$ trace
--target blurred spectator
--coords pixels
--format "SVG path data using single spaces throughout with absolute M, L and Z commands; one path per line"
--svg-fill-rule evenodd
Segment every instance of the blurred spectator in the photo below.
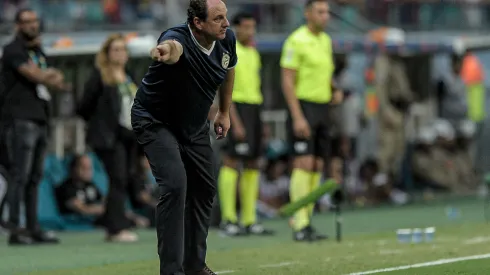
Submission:
M 416 141 L 415 147 L 412 156 L 412 168 L 416 185 L 425 189 L 449 191 L 451 186 L 456 185 L 453 183 L 457 178 L 453 171 L 447 171 L 446 161 L 443 154 L 437 152 L 444 152 L 437 149 L 435 144 L 438 134 L 435 127 L 429 127 L 429 126 L 421 129 Z M 444 125 L 437 127 L 439 130 L 439 136 L 444 136 L 449 139 L 453 137 L 450 129 L 444 131 Z
M 137 88 L 134 79 L 126 66 L 129 57 L 125 38 L 119 34 L 115 34 L 108 37 L 102 46 L 96 57 L 96 68 L 92 73 L 85 85 L 84 94 L 78 109 L 79 115 L 88 122 L 87 139 L 87 144 L 93 149 L 104 165 L 110 180 L 110 186 L 106 204 L 106 210 L 107 234 L 109 239 L 133 241 L 137 240 L 137 235 L 126 230 L 130 227 L 125 218 L 125 206 L 128 182 L 132 177 L 137 159 L 138 147 L 136 140 L 132 131 L 130 113 L 131 108 Z
M 475 170 L 475 164 L 473 159 L 471 156 L 470 148 L 475 138 L 476 134 L 476 125 L 473 121 L 469 120 L 465 120 L 460 122 L 457 126 L 457 130 L 456 149 L 454 153 L 454 159 L 455 165 L 458 169 L 459 183 L 462 187 L 463 185 L 462 189 L 466 189 L 468 191 L 475 190 L 479 183 Z
M 463 125 L 460 138 L 459 145 L 456 139 L 456 132 L 452 125 L 448 121 L 442 120 L 438 120 L 434 122 L 433 128 L 423 128 L 420 133 L 416 147 L 412 157 L 413 170 L 415 179 L 425 188 L 436 190 L 444 190 L 459 194 L 467 193 L 476 186 L 474 172 L 466 145 L 469 137 L 473 132 L 467 125 Z
M 462 121 L 466 119 L 468 110 L 467 101 L 467 96 L 466 87 L 460 75 L 462 63 L 462 58 L 455 54 L 451 54 L 451 69 L 449 73 L 443 75 L 442 79 L 439 81 L 437 91 L 438 91 L 439 109 L 439 116 L 440 118 L 448 121 L 455 126 Z
M 130 182 L 128 187 L 128 191 L 129 197 L 133 210 L 149 219 L 152 226 L 156 225 L 155 224 L 155 208 L 157 204 L 158 192 L 156 182 L 152 174 L 149 163 L 145 155 L 139 157 L 138 167 L 133 178 Z
M 9 224 L 11 228 L 9 240 L 9 245 L 25 245 L 35 243 L 58 243 L 58 239 L 42 231 L 38 219 L 38 187 L 42 179 L 44 156 L 47 150 L 49 130 L 51 115 L 50 109 L 52 97 L 50 91 L 69 91 L 69 86 L 64 80 L 64 76 L 62 72 L 50 66 L 41 44 L 40 22 L 37 13 L 29 9 L 23 9 L 15 14 L 16 34 L 10 43 L 3 48 L 3 55 L 0 76 L 3 85 L 2 106 L 0 106 L 2 127 L 5 132 L 5 141 L 8 166 L 12 181 L 8 186 L 7 197 L 7 202 L 9 209 Z M 21 203 L 25 203 L 27 232 L 20 227 Z
M 73 158 L 70 164 L 69 171 L 69 176 L 65 181 L 55 188 L 55 194 L 60 214 L 81 220 L 85 219 L 94 221 L 94 225 L 107 227 L 108 217 L 104 216 L 105 210 L 105 199 L 95 183 L 92 182 L 93 174 L 93 170 L 90 158 L 86 155 L 81 155 Z M 145 218 L 133 213 L 130 211 L 125 211 L 125 216 L 128 220 L 131 226 L 138 226 L 145 227 L 149 225 L 149 221 Z M 120 235 L 111 239 L 113 241 L 125 242 L 129 240 Z
M 375 64 L 376 78 L 376 90 L 379 102 L 379 111 L 378 115 L 379 123 L 379 134 L 380 140 L 378 157 L 380 172 L 392 176 L 396 175 L 399 169 L 405 150 L 406 139 L 405 134 L 405 126 L 407 114 L 414 97 L 410 87 L 408 77 L 402 57 L 390 55 L 381 55 L 376 58 Z
M 104 224 L 100 220 L 105 211 L 102 193 L 92 181 L 93 175 L 92 163 L 89 157 L 85 155 L 82 156 L 75 156 L 71 162 L 69 168 L 69 176 L 63 183 L 56 187 L 55 192 L 59 210 L 62 215 L 78 215 L 82 217 L 91 216 L 97 217 L 99 219 L 96 223 L 100 225 Z
M 374 159 L 368 159 L 362 163 L 359 169 L 359 182 L 356 184 L 350 184 L 347 188 L 347 194 L 354 203 L 359 206 L 376 205 L 386 203 L 391 203 L 399 205 L 406 204 L 409 199 L 408 195 L 404 192 L 394 188 L 393 185 L 393 178 L 381 172 L 380 167 Z

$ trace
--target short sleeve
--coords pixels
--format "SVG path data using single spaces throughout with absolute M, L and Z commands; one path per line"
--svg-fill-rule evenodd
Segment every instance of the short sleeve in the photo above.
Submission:
M 230 38 L 231 50 L 232 54 L 231 55 L 229 64 L 228 69 L 230 69 L 234 68 L 237 64 L 238 61 L 238 57 L 236 51 L 236 39 L 235 35 L 233 31 L 229 30 L 229 32 L 227 35 L 228 37 L 228 34 Z
M 62 201 L 61 202 L 65 203 L 73 199 L 77 198 L 77 189 L 72 187 L 72 183 L 73 184 L 70 180 L 67 180 L 58 187 L 59 188 L 57 191 L 58 195 L 58 199 Z
M 163 32 L 160 36 L 158 40 L 158 44 L 159 44 L 167 40 L 175 40 L 182 44 L 184 47 L 185 43 L 185 38 L 184 34 L 172 30 L 168 30 L 168 31 Z
M 291 69 L 298 69 L 300 64 L 300 48 L 296 42 L 295 40 L 290 37 L 285 41 L 282 52 L 281 57 L 280 64 L 282 68 Z
M 5 47 L 3 55 L 3 62 L 4 66 L 17 70 L 21 65 L 28 63 L 29 59 L 25 52 L 23 52 L 21 48 L 17 47 Z

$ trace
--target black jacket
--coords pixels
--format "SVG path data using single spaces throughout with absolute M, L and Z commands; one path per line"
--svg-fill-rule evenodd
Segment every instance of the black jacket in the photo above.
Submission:
M 83 118 L 87 123 L 87 144 L 93 149 L 113 149 L 117 141 L 124 139 L 124 135 L 133 134 L 128 130 L 119 125 L 119 118 L 121 110 L 121 97 L 117 86 L 110 86 L 103 83 L 100 71 L 95 68 L 88 80 L 85 84 L 84 93 L 77 109 L 77 114 Z M 134 80 L 131 73 L 127 72 L 130 77 Z

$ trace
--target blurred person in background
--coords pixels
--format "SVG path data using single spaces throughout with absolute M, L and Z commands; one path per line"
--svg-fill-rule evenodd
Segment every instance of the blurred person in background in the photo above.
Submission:
M 69 176 L 65 181 L 55 188 L 55 194 L 59 210 L 62 215 L 77 215 L 83 217 L 95 217 L 96 221 L 95 224 L 102 224 L 101 218 L 105 212 L 105 208 L 102 195 L 96 185 L 92 182 L 93 174 L 92 164 L 90 158 L 85 155 L 80 156 L 74 156 L 69 166 Z
M 138 213 L 149 219 L 151 226 L 155 226 L 155 210 L 157 205 L 158 193 L 156 182 L 151 172 L 150 166 L 146 156 L 140 154 L 135 173 L 128 186 L 128 192 L 131 205 L 134 210 Z
M 1 78 L 3 83 L 1 114 L 0 120 L 5 128 L 5 137 L 8 159 L 8 165 L 12 179 L 7 192 L 7 204 L 9 208 L 9 225 L 10 231 L 9 245 L 19 245 L 37 243 L 58 243 L 57 238 L 42 231 L 37 219 L 38 195 L 38 187 L 42 177 L 44 157 L 47 149 L 50 112 L 51 95 L 48 89 L 52 91 L 65 91 L 69 89 L 69 85 L 65 83 L 63 74 L 58 70 L 50 67 L 46 56 L 41 46 L 40 27 L 39 19 L 36 13 L 29 9 L 22 9 L 15 15 L 16 29 L 15 39 L 4 47 L 3 52 Z M 26 230 L 20 230 L 20 206 L 23 201 L 25 203 L 26 213 Z
M 86 155 L 74 156 L 70 164 L 69 176 L 65 181 L 55 188 L 55 195 L 59 210 L 62 215 L 66 215 L 80 219 L 86 219 L 93 220 L 94 225 L 99 226 L 106 227 L 105 206 L 105 199 L 97 185 L 92 181 L 93 175 L 93 169 L 91 159 Z M 124 213 L 131 222 L 131 226 L 146 227 L 149 225 L 149 220 L 130 211 Z
M 482 180 L 484 175 L 490 166 L 490 159 L 484 157 L 485 147 L 485 141 L 483 137 L 484 127 L 485 129 L 484 123 L 486 119 L 486 104 L 487 100 L 486 96 L 485 79 L 485 72 L 482 64 L 476 55 L 470 52 L 464 54 L 461 71 L 461 76 L 466 86 L 468 109 L 468 118 L 476 124 L 476 132 L 474 136 L 470 151 L 476 171 L 478 177 Z
M 406 142 L 405 129 L 405 124 L 409 109 L 414 97 L 409 84 L 409 81 L 402 57 L 388 54 L 380 54 L 376 59 L 374 64 L 376 81 L 375 88 L 379 104 L 378 116 L 379 130 L 379 143 L 378 162 L 381 173 L 385 173 L 388 177 L 392 177 L 396 176 L 401 166 L 401 161 L 405 153 Z
M 449 73 L 443 75 L 442 79 L 438 82 L 437 89 L 437 95 L 439 106 L 439 117 L 450 122 L 455 127 L 462 121 L 467 118 L 468 105 L 467 104 L 467 89 L 460 75 L 462 66 L 462 57 L 453 53 L 451 56 L 451 69 Z
M 457 125 L 457 129 L 456 148 L 454 154 L 454 158 L 455 166 L 458 168 L 460 185 L 467 188 L 467 191 L 475 191 L 479 183 L 476 172 L 474 160 L 471 156 L 470 148 L 474 140 L 476 133 L 477 127 L 475 123 L 470 120 L 463 120 Z
M 129 230 L 130 224 L 125 215 L 125 204 L 127 196 L 127 187 L 136 166 L 138 145 L 132 131 L 130 114 L 131 108 L 137 88 L 131 73 L 126 66 L 129 58 L 125 38 L 119 34 L 114 34 L 108 37 L 97 54 L 95 68 L 85 85 L 83 97 L 78 108 L 78 114 L 88 123 L 87 138 L 87 143 L 95 152 L 97 156 L 102 162 L 109 177 L 109 191 L 106 202 L 105 213 L 107 240 L 112 241 L 131 242 L 137 240 L 137 235 Z
M 435 144 L 437 137 L 437 133 L 435 128 L 430 126 L 422 127 L 415 141 L 415 147 L 411 158 L 412 169 L 415 181 L 415 186 L 424 189 L 424 191 L 449 191 L 447 184 L 451 185 L 451 183 L 455 178 L 453 171 L 447 171 L 446 168 L 441 161 L 437 161 L 435 151 Z
M 329 103 L 338 104 L 342 101 L 342 92 L 334 87 L 332 80 L 334 65 L 332 44 L 330 36 L 324 32 L 329 19 L 329 5 L 327 1 L 317 0 L 307 0 L 305 7 L 305 15 L 307 23 L 296 30 L 289 36 L 284 44 L 280 63 L 282 70 L 282 86 L 284 95 L 289 108 L 289 133 L 292 151 L 294 155 L 293 164 L 294 169 L 291 176 L 290 195 L 291 201 L 296 201 L 307 195 L 319 186 L 325 161 L 328 154 L 329 138 L 329 128 L 328 121 Z M 326 239 L 325 235 L 320 234 L 311 226 L 310 219 L 314 208 L 314 204 L 299 210 L 294 216 L 293 231 L 293 240 L 298 241 L 314 241 Z
M 336 78 L 338 87 L 344 92 L 344 99 L 341 105 L 341 115 L 340 132 L 341 136 L 347 138 L 350 146 L 349 153 L 349 158 L 355 159 L 358 157 L 357 148 L 357 140 L 363 127 L 366 123 L 366 118 L 363 107 L 362 98 L 356 90 L 354 81 L 350 74 L 347 71 L 349 65 L 347 56 L 343 56 L 337 60 L 335 71 L 339 70 L 339 74 Z
M 261 67 L 261 58 L 256 48 L 252 45 L 256 30 L 256 21 L 252 15 L 245 13 L 238 13 L 232 20 L 237 39 L 236 48 L 237 56 L 240 60 L 235 69 L 235 79 L 233 93 L 233 103 L 230 114 L 232 126 L 223 157 L 223 164 L 220 170 L 218 180 L 218 186 L 222 218 L 222 232 L 230 236 L 234 236 L 246 234 L 261 235 L 270 235 L 275 233 L 263 227 L 257 220 L 256 211 L 259 189 L 259 158 L 263 152 L 262 142 L 263 130 L 261 114 L 263 100 L 260 75 Z M 239 167 L 241 161 L 245 169 L 241 172 L 239 185 L 241 207 L 240 224 L 238 221 L 236 207 L 237 182 L 239 177 Z
M 435 134 L 434 142 L 432 140 L 431 133 L 424 133 L 424 131 L 432 131 L 428 129 L 421 131 L 418 147 L 414 153 L 412 160 L 414 175 L 426 189 L 441 190 L 458 193 L 460 191 L 464 191 L 464 186 L 460 184 L 459 173 L 460 168 L 456 165 L 454 160 L 456 148 L 456 133 L 452 124 L 448 121 L 439 119 L 435 121 L 431 127 Z
M 288 164 L 289 164 L 287 144 L 281 140 L 272 140 L 268 146 L 266 155 L 267 159 L 267 163 L 265 171 L 261 172 L 259 194 L 259 199 L 257 211 L 262 215 L 269 217 L 276 217 L 279 209 L 289 201 L 289 185 L 290 179 L 288 171 Z

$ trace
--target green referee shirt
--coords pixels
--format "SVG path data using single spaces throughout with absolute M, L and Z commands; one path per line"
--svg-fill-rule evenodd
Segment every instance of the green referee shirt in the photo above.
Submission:
M 235 77 L 233 95 L 233 102 L 239 103 L 254 104 L 260 105 L 263 101 L 263 97 L 261 91 L 261 81 L 260 77 L 261 63 L 260 55 L 255 47 L 248 47 L 243 45 L 237 41 L 236 46 L 236 53 L 239 60 L 235 68 Z
M 287 39 L 283 47 L 280 64 L 282 68 L 297 70 L 295 91 L 298 99 L 309 102 L 318 103 L 326 103 L 330 102 L 332 95 L 331 83 L 334 70 L 334 65 L 332 45 L 330 36 L 324 32 L 317 34 L 312 33 L 307 26 L 302 26 L 292 33 Z

